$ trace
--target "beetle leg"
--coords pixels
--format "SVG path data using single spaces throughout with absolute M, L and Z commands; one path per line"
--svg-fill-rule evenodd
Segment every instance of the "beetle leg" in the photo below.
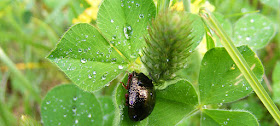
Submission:
M 128 90 L 128 85 L 124 85 L 124 83 L 122 82 L 120 82 L 125 89 Z
M 127 94 L 125 94 L 126 102 L 126 106 L 128 106 L 128 101 L 129 95 Z
M 133 76 L 133 74 L 131 73 L 129 73 L 128 78 L 127 85 L 129 85 Z

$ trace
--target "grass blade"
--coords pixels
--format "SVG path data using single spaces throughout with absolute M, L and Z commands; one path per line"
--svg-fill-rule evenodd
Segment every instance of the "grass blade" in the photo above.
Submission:
M 243 57 L 234 45 L 230 37 L 225 33 L 224 29 L 222 29 L 221 25 L 217 22 L 216 18 L 212 15 L 210 11 L 209 12 L 206 8 L 202 8 L 200 11 L 200 15 L 208 26 L 219 36 L 222 41 L 221 42 L 235 63 L 246 79 L 255 92 L 266 108 L 270 113 L 278 124 L 280 124 L 280 113 L 278 109 L 271 99 L 268 94 L 263 87 L 254 74 L 251 70 L 249 66 Z

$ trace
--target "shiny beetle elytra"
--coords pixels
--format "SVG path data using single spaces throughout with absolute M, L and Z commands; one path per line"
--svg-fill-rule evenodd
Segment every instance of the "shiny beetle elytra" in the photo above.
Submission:
M 154 86 L 152 82 L 147 76 L 142 73 L 137 73 L 134 71 L 128 75 L 128 81 L 126 86 L 124 85 L 123 85 L 127 90 L 128 88 L 128 94 L 126 94 L 126 103 L 128 106 L 128 115 L 131 120 L 136 121 L 140 121 L 144 119 L 151 114 L 152 111 L 155 105 L 155 98 L 156 96 Z

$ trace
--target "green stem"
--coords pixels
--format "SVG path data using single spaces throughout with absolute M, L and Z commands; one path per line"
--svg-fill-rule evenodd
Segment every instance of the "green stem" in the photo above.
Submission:
M 215 48 L 215 45 L 214 41 L 211 36 L 210 29 L 206 26 L 205 25 L 206 33 L 206 38 L 207 50 L 209 50 L 213 48 Z
M 222 44 L 229 54 L 237 66 L 248 82 L 254 91 L 267 109 L 273 117 L 278 124 L 280 124 L 280 113 L 278 109 L 269 96 L 250 68 L 248 64 L 234 45 L 233 42 L 230 37 L 229 37 L 221 26 L 213 15 L 206 8 L 202 8 L 200 11 L 200 15 L 203 19 L 206 24 L 220 37 L 221 41 Z
M 167 10 L 169 8 L 170 0 L 157 0 L 157 15 L 160 11 L 164 10 Z
M 16 66 L 8 57 L 4 52 L 2 48 L 0 46 L 0 61 L 1 61 L 5 64 L 6 64 L 9 69 L 10 69 L 11 73 L 17 77 L 21 82 L 26 89 L 27 92 L 28 90 L 39 104 L 41 101 L 40 95 L 39 94 L 35 88 L 35 87 L 31 85 L 31 84 L 22 74 L 16 67 Z
M 183 2 L 184 8 L 186 12 L 191 12 L 191 1 L 189 0 L 183 0 Z
M 14 126 L 16 125 L 16 121 L 13 120 L 16 120 L 12 113 L 11 113 L 4 102 L 0 100 L 0 116 L 2 123 L 3 124 L 9 126 Z

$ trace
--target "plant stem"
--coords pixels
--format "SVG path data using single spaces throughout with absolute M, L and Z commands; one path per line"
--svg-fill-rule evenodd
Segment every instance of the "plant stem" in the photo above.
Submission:
M 169 8 L 170 0 L 157 0 L 157 15 L 160 11 L 164 10 L 167 10 Z
M 22 74 L 16 67 L 16 66 L 8 57 L 4 52 L 2 48 L 0 46 L 0 61 L 1 61 L 5 64 L 6 64 L 9 69 L 10 69 L 11 73 L 17 77 L 22 83 L 23 85 L 26 89 L 26 91 L 29 91 L 33 97 L 34 97 L 37 102 L 40 103 L 41 99 L 39 94 L 35 88 L 35 87 L 31 85 L 31 84 Z
M 224 47 L 227 51 L 237 66 L 248 82 L 254 91 L 262 102 L 266 108 L 270 113 L 278 124 L 279 126 L 280 124 L 280 113 L 278 109 L 269 96 L 261 84 L 256 77 L 243 57 L 234 45 L 231 39 L 222 28 L 221 26 L 213 15 L 206 8 L 202 8 L 200 11 L 200 15 L 203 19 L 206 24 L 217 34 L 222 41 L 221 42 Z
M 189 0 L 183 0 L 183 2 L 184 8 L 186 12 L 191 12 L 191 1 Z
M 0 116 L 2 123 L 3 124 L 9 126 L 15 126 L 16 124 L 17 123 L 13 120 L 16 120 L 12 113 L 11 113 L 4 102 L 0 100 Z

